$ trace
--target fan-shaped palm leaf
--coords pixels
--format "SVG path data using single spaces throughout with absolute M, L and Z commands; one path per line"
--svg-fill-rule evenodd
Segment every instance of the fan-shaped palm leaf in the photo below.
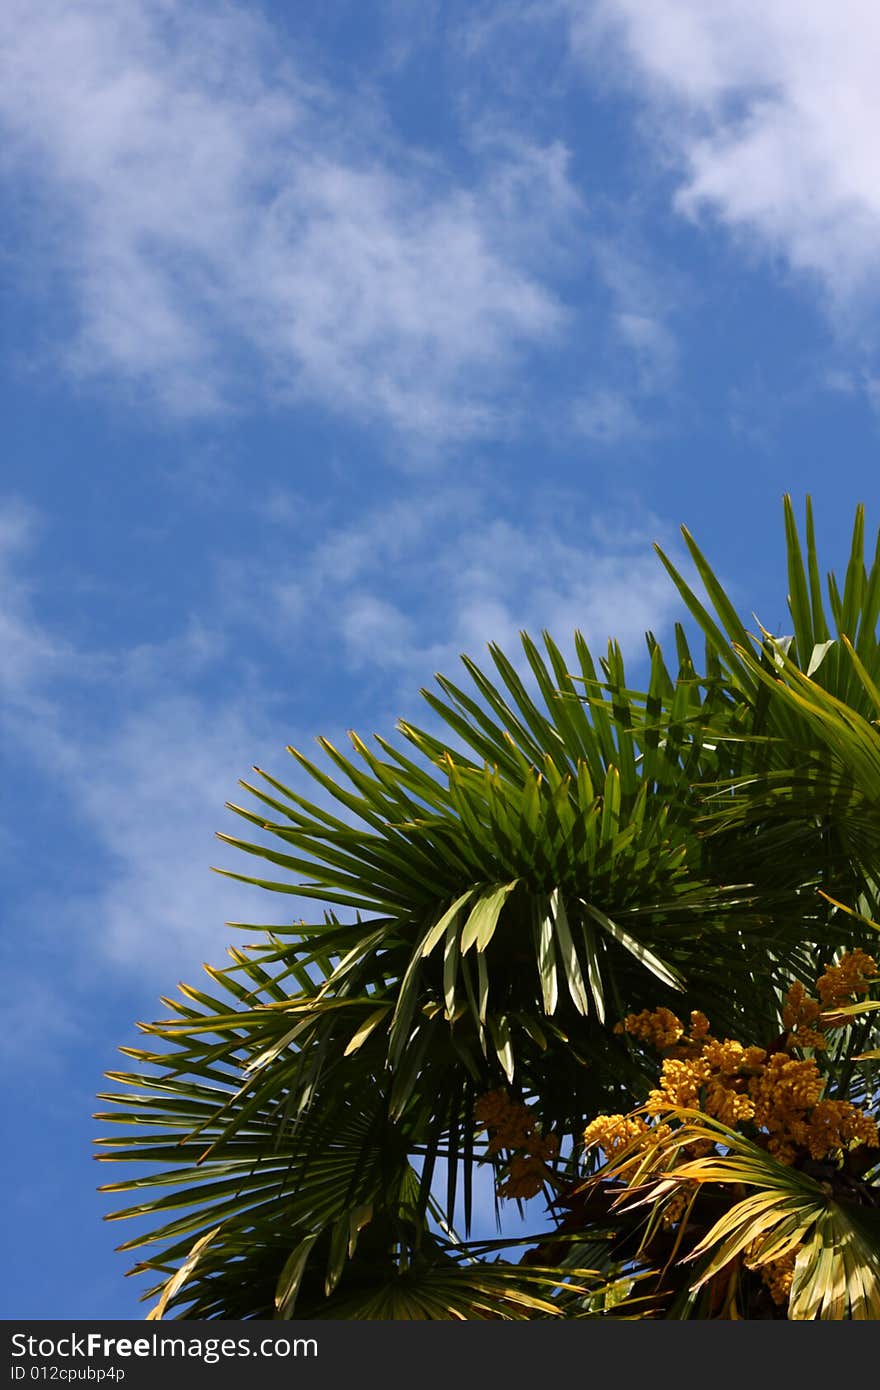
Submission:
M 668 1202 L 676 1191 L 690 1186 L 719 1188 L 731 1195 L 727 1208 L 686 1255 L 687 1260 L 700 1262 L 690 1290 L 696 1292 L 743 1259 L 755 1270 L 796 1252 L 788 1315 L 791 1320 L 830 1319 L 874 1320 L 880 1317 L 880 1210 L 876 1205 L 876 1190 L 866 1186 L 862 1203 L 842 1194 L 828 1178 L 822 1181 L 777 1159 L 742 1134 L 699 1112 L 672 1109 L 669 1115 L 685 1122 L 643 1156 L 635 1171 L 628 1155 L 609 1165 L 608 1176 L 623 1168 L 638 1202 Z M 713 1144 L 713 1153 L 705 1157 L 687 1157 L 691 1145 L 703 1141 Z
M 705 674 L 698 677 L 684 633 L 677 628 L 675 674 L 649 633 L 650 676 L 644 692 L 630 690 L 616 645 L 598 665 L 578 635 L 572 668 L 546 634 L 542 651 L 524 635 L 522 672 L 495 646 L 491 676 L 466 657 L 467 690 L 439 676 L 439 693 L 424 692 L 434 720 L 431 731 L 402 723 L 400 745 L 378 738 L 375 750 L 353 735 L 351 757 L 322 740 L 323 766 L 291 749 L 299 773 L 318 787 L 313 800 L 264 771 L 244 786 L 253 804 L 232 807 L 257 833 L 223 841 L 271 866 L 271 877 L 229 874 L 266 890 L 322 903 L 318 920 L 269 929 L 202 990 L 186 988 L 166 1020 L 145 1026 L 152 1049 L 127 1049 L 140 1070 L 121 1073 L 105 1119 L 136 1127 L 134 1140 L 103 1139 L 103 1157 L 132 1163 L 136 1176 L 108 1187 L 143 1197 L 119 1215 L 160 1224 L 126 1243 L 162 1249 L 140 1267 L 162 1276 L 152 1291 L 162 1316 L 261 1317 L 307 1307 L 313 1316 L 460 1316 L 581 1316 L 595 1311 L 595 1285 L 573 1264 L 475 1268 L 462 1243 L 447 1239 L 462 1174 L 466 1226 L 476 1152 L 475 1099 L 499 1084 L 530 1100 L 543 1130 L 574 1138 L 597 1111 L 630 1109 L 652 1080 L 643 1053 L 613 1030 L 622 1013 L 667 1002 L 710 1011 L 719 1029 L 762 1037 L 775 1018 L 779 990 L 793 977 L 812 978 L 814 951 L 839 943 L 856 927 L 815 891 L 847 896 L 868 881 L 861 841 L 841 835 L 831 847 L 814 811 L 785 818 L 757 799 L 740 815 L 745 792 L 810 761 L 843 706 L 869 728 L 864 706 L 880 676 L 870 633 L 880 599 L 880 566 L 861 563 L 859 518 L 843 592 L 830 588 L 836 639 L 822 613 L 809 512 L 806 569 L 787 508 L 794 639 L 787 656 L 772 642 L 752 641 L 694 543 L 687 538 L 718 623 L 663 559 L 707 638 Z M 803 681 L 822 690 L 821 715 L 805 711 Z M 720 796 L 725 822 L 706 822 L 707 795 Z M 434 1178 L 441 1161 L 449 1177 L 442 1197 Z

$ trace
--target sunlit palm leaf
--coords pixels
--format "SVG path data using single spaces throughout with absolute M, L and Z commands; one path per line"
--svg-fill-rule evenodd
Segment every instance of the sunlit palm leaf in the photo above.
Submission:
M 668 1202 L 682 1186 L 712 1187 L 734 1194 L 741 1192 L 687 1254 L 687 1260 L 700 1262 L 690 1286 L 694 1293 L 712 1282 L 738 1258 L 756 1269 L 796 1251 L 795 1275 L 788 1307 L 788 1319 L 866 1320 L 880 1318 L 880 1211 L 840 1196 L 827 1181 L 820 1181 L 797 1168 L 781 1162 L 740 1133 L 699 1112 L 671 1108 L 668 1116 L 684 1123 L 635 1160 L 625 1152 L 607 1166 L 608 1178 L 624 1173 L 632 1194 L 622 1205 L 629 1208 Z M 711 1156 L 693 1158 L 686 1155 L 693 1142 L 708 1141 L 714 1146 Z
M 472 1263 L 462 1244 L 440 1240 L 461 1196 L 469 1224 L 476 1148 L 475 1099 L 498 1084 L 529 1100 L 545 1132 L 577 1139 L 586 1118 L 603 1110 L 627 1110 L 647 1092 L 652 1073 L 643 1053 L 612 1030 L 623 1013 L 662 1004 L 707 1010 L 719 1031 L 759 1037 L 775 1024 L 779 993 L 792 978 L 813 979 L 816 954 L 834 948 L 862 927 L 827 896 L 867 912 L 880 866 L 875 829 L 858 826 L 876 808 L 879 564 L 863 564 L 863 518 L 858 514 L 844 585 L 829 584 L 830 619 L 823 610 L 810 511 L 805 562 L 786 501 L 793 636 L 789 644 L 751 638 L 704 558 L 686 534 L 709 608 L 663 560 L 706 638 L 705 671 L 699 676 L 683 630 L 676 628 L 674 670 L 650 633 L 647 690 L 630 689 L 616 644 L 598 664 L 578 634 L 571 663 L 545 633 L 542 649 L 524 634 L 520 669 L 493 645 L 491 675 L 465 657 L 467 689 L 439 676 L 439 693 L 425 692 L 433 726 L 400 725 L 401 744 L 378 738 L 375 750 L 353 735 L 350 757 L 322 739 L 323 767 L 291 749 L 299 777 L 315 785 L 313 801 L 265 771 L 245 787 L 253 804 L 233 807 L 255 833 L 221 840 L 267 863 L 266 876 L 229 875 L 273 892 L 320 902 L 319 920 L 266 929 L 202 990 L 186 986 L 167 1019 L 144 1027 L 150 1048 L 126 1049 L 139 1070 L 112 1074 L 121 1087 L 104 1119 L 132 1127 L 134 1139 L 102 1139 L 102 1157 L 128 1163 L 135 1176 L 109 1186 L 139 1197 L 125 1212 L 141 1227 L 126 1248 L 160 1247 L 140 1268 L 154 1272 L 161 1317 L 342 1316 L 461 1317 L 593 1316 L 603 1295 L 571 1262 L 542 1270 Z M 863 1246 L 835 1217 L 823 1230 L 862 1292 L 851 1306 L 872 1307 Z M 805 1263 L 795 1307 L 810 1307 L 817 1286 L 830 1288 L 816 1307 L 839 1309 L 837 1285 Z M 843 787 L 859 796 L 858 815 L 837 816 Z M 440 1162 L 448 1169 L 445 1199 L 437 1197 L 434 1176 Z

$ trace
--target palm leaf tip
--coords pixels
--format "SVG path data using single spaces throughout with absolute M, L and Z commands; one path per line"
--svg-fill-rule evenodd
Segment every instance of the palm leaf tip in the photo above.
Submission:
M 441 675 L 426 696 L 426 728 L 401 720 L 396 741 L 350 735 L 345 753 L 323 739 L 315 762 L 296 751 L 293 787 L 259 768 L 242 804 L 229 806 L 250 829 L 221 843 L 272 866 L 263 877 L 216 868 L 222 876 L 317 903 L 316 919 L 252 930 L 254 942 L 167 1005 L 166 1019 L 141 1025 L 150 1049 L 127 1049 L 133 1071 L 111 1074 L 114 1133 L 97 1155 L 135 1174 L 104 1189 L 134 1194 L 124 1215 L 153 1226 L 125 1244 L 157 1252 L 135 1267 L 158 1282 L 147 1296 L 164 1317 L 494 1318 L 767 1316 L 771 1269 L 794 1319 L 876 1318 L 877 1235 L 868 1209 L 877 1178 L 854 1146 L 835 1159 L 840 1175 L 809 1185 L 803 1152 L 787 1168 L 735 1125 L 723 1130 L 709 1115 L 669 1120 L 670 1136 L 651 1151 L 616 1155 L 634 1166 L 622 1193 L 579 1147 L 584 1127 L 598 1116 L 627 1112 L 660 1085 L 668 1061 L 617 1021 L 661 1010 L 711 1014 L 718 1039 L 757 1038 L 767 1053 L 789 1046 L 779 1007 L 793 981 L 809 986 L 816 961 L 839 961 L 843 948 L 869 950 L 880 914 L 880 836 L 877 832 L 880 557 L 864 562 L 864 514 L 857 514 L 845 575 L 823 589 L 809 502 L 803 540 L 785 498 L 791 642 L 744 623 L 687 527 L 682 541 L 697 578 L 656 549 L 706 647 L 703 668 L 681 623 L 667 655 L 652 636 L 646 689 L 632 688 L 616 641 L 596 659 L 579 633 L 571 651 L 523 633 L 516 661 L 490 643 L 485 668 L 466 656 L 456 681 Z M 490 1155 L 499 1209 L 537 1186 L 553 1196 L 554 1227 L 520 1266 L 448 1233 L 476 1209 L 473 1174 L 485 1151 L 476 1112 L 480 1096 L 501 1088 L 535 1112 L 529 1144 L 559 1142 L 554 1156 L 515 1147 Z M 811 1027 L 826 1045 L 810 1052 L 831 1096 L 865 1109 L 876 1051 L 876 983 L 866 993 L 823 1004 Z M 714 1151 L 697 1158 L 675 1126 L 688 1123 Z

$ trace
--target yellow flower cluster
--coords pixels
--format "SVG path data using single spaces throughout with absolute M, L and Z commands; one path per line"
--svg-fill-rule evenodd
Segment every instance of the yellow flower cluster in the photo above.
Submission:
M 756 1101 L 755 1116 L 758 1125 L 771 1125 L 775 1116 L 789 1114 L 812 1107 L 819 1101 L 824 1085 L 824 1080 L 814 1059 L 794 1059 L 784 1052 L 775 1052 L 769 1056 L 761 1072 L 750 1084 L 750 1090 Z
M 668 1059 L 663 1062 L 659 1087 L 650 1092 L 645 1108 L 649 1114 L 658 1114 L 677 1106 L 696 1109 L 700 1108 L 701 1092 L 711 1077 L 710 1063 L 701 1057 L 690 1059 Z
M 700 1011 L 692 1011 L 690 1015 L 690 1022 L 691 1026 L 687 1036 L 689 1041 L 694 1044 L 701 1043 L 709 1038 L 710 1030 L 710 1022 L 706 1015 Z
M 754 1103 L 748 1094 L 733 1090 L 723 1078 L 712 1077 L 707 1084 L 705 1092 L 704 1111 L 733 1129 L 741 1121 L 751 1120 L 754 1116 Z
M 613 1031 L 618 1034 L 626 1032 L 654 1050 L 667 1053 L 671 1058 L 682 1059 L 699 1055 L 704 1044 L 711 1040 L 709 1019 L 700 1011 L 692 1011 L 690 1015 L 690 1029 L 686 1031 L 680 1019 L 665 1006 L 652 1010 L 644 1010 L 637 1014 L 632 1013 L 616 1024 Z
M 796 981 L 786 993 L 782 1013 L 786 1049 L 771 1052 L 730 1039 L 715 1039 L 705 1014 L 692 1012 L 688 1033 L 679 1018 L 665 1007 L 628 1014 L 616 1028 L 665 1053 L 658 1085 L 649 1094 L 642 1113 L 656 1119 L 676 1108 L 699 1110 L 733 1128 L 746 1121 L 765 1136 L 767 1147 L 781 1162 L 794 1163 L 800 1153 L 820 1160 L 860 1143 L 875 1147 L 879 1144 L 877 1123 L 850 1102 L 823 1100 L 824 1079 L 815 1060 L 791 1057 L 790 1048 L 824 1048 L 819 1001 L 809 996 L 802 983 Z M 876 962 L 862 951 L 852 951 L 824 971 L 816 986 L 824 1002 L 834 1004 L 868 990 L 866 981 L 876 975 Z M 600 1146 L 609 1157 L 628 1144 L 649 1142 L 656 1129 L 640 1116 L 597 1116 L 583 1133 L 586 1146 Z
M 877 964 L 873 957 L 859 949 L 843 954 L 837 964 L 828 966 L 817 982 L 817 989 L 824 1006 L 830 1008 L 850 1002 L 854 996 L 862 996 L 868 992 L 868 981 L 877 977 Z
M 760 1048 L 746 1048 L 731 1039 L 721 1042 L 711 1039 L 704 1046 L 700 1054 L 690 1058 L 669 1058 L 663 1062 L 659 1086 L 650 1092 L 644 1108 L 649 1115 L 660 1115 L 675 1107 L 698 1109 L 732 1127 L 742 1120 L 751 1120 L 754 1114 L 754 1103 L 747 1091 L 748 1077 L 758 1074 L 766 1053 Z
M 727 1039 L 722 1042 L 710 1038 L 702 1047 L 702 1056 L 712 1069 L 727 1077 L 756 1074 L 766 1061 L 766 1050 L 753 1046 L 745 1047 L 738 1041 Z
M 689 1029 L 666 1007 L 628 1014 L 616 1028 L 664 1054 L 658 1083 L 638 1112 L 627 1115 L 599 1115 L 584 1129 L 584 1145 L 601 1148 L 607 1159 L 616 1159 L 614 1177 L 629 1181 L 635 1169 L 640 1181 L 649 1147 L 674 1134 L 672 1126 L 682 1124 L 681 1140 L 687 1140 L 687 1124 L 670 1113 L 680 1109 L 697 1110 L 734 1129 L 742 1125 L 779 1161 L 793 1165 L 810 1160 L 841 1160 L 854 1146 L 880 1147 L 879 1124 L 864 1111 L 845 1100 L 823 1098 L 825 1080 L 816 1058 L 791 1055 L 806 1048 L 819 1053 L 826 1045 L 823 1029 L 835 1026 L 834 1008 L 868 993 L 870 982 L 879 978 L 874 958 L 857 949 L 826 968 L 816 983 L 818 998 L 811 997 L 801 982 L 795 982 L 787 991 L 782 1008 L 783 1037 L 773 1050 L 713 1037 L 705 1014 L 692 1012 Z M 744 1264 L 759 1271 L 776 1305 L 785 1305 L 790 1295 L 797 1251 L 759 1264 L 759 1244 L 744 1252 Z M 681 1181 L 677 1189 L 664 1180 L 662 1222 L 667 1229 L 686 1218 L 693 1183 Z M 676 1127 L 675 1157 L 665 1175 L 674 1179 L 677 1160 L 717 1150 L 714 1141 L 702 1137 L 680 1144 Z
M 870 1147 L 878 1146 L 878 1125 L 862 1111 L 845 1101 L 821 1100 L 812 1109 L 808 1121 L 799 1123 L 795 1121 L 790 1124 L 791 1137 L 801 1146 L 808 1149 L 812 1158 L 821 1159 L 834 1151 L 844 1150 L 856 1143 L 862 1143 Z
M 783 1027 L 789 1031 L 786 1042 L 788 1047 L 809 1048 L 820 1051 L 826 1047 L 826 1040 L 822 1032 L 815 1025 L 819 1019 L 820 1005 L 817 1000 L 807 995 L 806 989 L 799 980 L 792 984 L 787 992 L 782 1012 Z
M 682 1183 L 675 1194 L 665 1203 L 661 1220 L 664 1228 L 669 1229 L 682 1219 L 692 1199 L 697 1187 L 696 1183 Z
M 646 1147 L 656 1145 L 671 1134 L 671 1128 L 667 1123 L 650 1124 L 638 1115 L 607 1114 L 598 1116 L 588 1124 L 583 1133 L 584 1147 L 589 1148 L 600 1148 L 607 1159 L 620 1154 L 630 1146 L 633 1150 L 633 1164 L 637 1163 Z
M 485 1094 L 476 1101 L 474 1109 L 475 1118 L 489 1131 L 488 1154 L 493 1155 L 499 1153 L 502 1149 L 515 1150 L 527 1148 L 535 1131 L 535 1123 L 527 1107 L 512 1100 L 505 1090 L 495 1090 Z
M 658 1050 L 664 1050 L 674 1045 L 682 1035 L 684 1030 L 681 1021 L 666 1007 L 660 1007 L 654 1010 L 644 1010 L 637 1014 L 628 1014 L 622 1023 L 616 1025 L 614 1031 L 618 1033 L 627 1032 Z
M 713 1040 L 693 1059 L 666 1059 L 662 1065 L 660 1085 L 650 1092 L 644 1108 L 647 1115 L 660 1116 L 677 1107 L 700 1110 L 732 1128 L 747 1120 L 767 1135 L 767 1149 L 783 1162 L 793 1163 L 800 1148 L 818 1160 L 857 1143 L 878 1145 L 877 1123 L 849 1102 L 821 1100 L 825 1082 L 814 1059 L 796 1059 L 781 1051 L 769 1055 L 762 1049 L 727 1040 L 722 1043 Z
M 774 1302 L 779 1306 L 786 1304 L 790 1294 L 795 1266 L 797 1249 L 792 1250 L 783 1256 L 766 1262 L 758 1266 L 754 1261 L 755 1245 L 746 1249 L 744 1262 L 748 1268 L 759 1268 L 763 1282 L 768 1288 Z
M 505 1149 L 513 1154 L 507 1166 L 507 1176 L 498 1186 L 499 1196 L 524 1199 L 537 1195 L 548 1175 L 547 1163 L 558 1154 L 558 1140 L 554 1134 L 543 1138 L 533 1117 L 527 1107 L 511 1100 L 504 1090 L 496 1090 L 485 1094 L 477 1100 L 474 1109 L 475 1117 L 488 1131 L 487 1155 L 495 1156 Z
M 540 1156 L 531 1154 L 513 1156 L 508 1167 L 508 1176 L 497 1185 L 498 1196 L 524 1200 L 535 1196 L 541 1189 L 547 1177 L 546 1164 Z
M 646 1121 L 639 1116 L 616 1115 L 599 1115 L 586 1128 L 583 1136 L 585 1147 L 600 1147 L 607 1156 L 615 1154 L 635 1140 L 643 1139 L 649 1132 L 650 1128 Z
M 771 1055 L 760 1075 L 752 1080 L 749 1088 L 754 1101 L 754 1124 L 768 1133 L 768 1150 L 783 1162 L 794 1163 L 798 1146 L 809 1127 L 809 1112 L 819 1102 L 825 1082 L 814 1059 L 797 1060 L 782 1051 Z

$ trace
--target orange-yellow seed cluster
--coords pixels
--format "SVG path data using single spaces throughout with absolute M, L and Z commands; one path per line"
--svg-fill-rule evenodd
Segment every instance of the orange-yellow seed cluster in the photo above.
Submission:
M 614 1028 L 616 1032 L 627 1032 L 656 1049 L 663 1050 L 673 1046 L 682 1035 L 684 1030 L 681 1022 L 668 1008 L 662 1007 L 653 1010 L 644 1010 L 637 1014 L 630 1014 Z
M 745 1250 L 744 1262 L 748 1268 L 758 1268 L 763 1282 L 767 1287 L 775 1304 L 780 1307 L 787 1303 L 792 1285 L 797 1253 L 797 1248 L 780 1257 L 758 1265 L 755 1258 L 757 1242 Z
M 791 1165 L 803 1154 L 818 1159 L 845 1152 L 856 1144 L 879 1146 L 877 1122 L 850 1102 L 822 1099 L 825 1082 L 815 1059 L 790 1056 L 791 1049 L 820 1051 L 825 1045 L 819 1000 L 810 997 L 802 983 L 796 981 L 786 993 L 782 1013 L 786 1050 L 768 1051 L 730 1039 L 715 1039 L 705 1014 L 692 1012 L 689 1032 L 671 1010 L 660 1008 L 627 1015 L 617 1029 L 664 1053 L 658 1085 L 649 1094 L 642 1113 L 655 1120 L 678 1108 L 698 1110 L 732 1128 L 748 1122 L 764 1137 L 769 1153 Z M 868 990 L 867 981 L 876 975 L 876 962 L 862 951 L 853 951 L 825 970 L 816 985 L 824 1003 L 833 1005 Z M 629 1143 L 641 1148 L 655 1136 L 657 1125 L 637 1116 L 599 1116 L 585 1128 L 585 1145 L 600 1147 L 610 1158 Z M 701 1139 L 698 1150 L 707 1152 L 712 1146 Z M 696 1143 L 687 1152 L 698 1152 Z
M 527 1107 L 511 1099 L 504 1090 L 496 1090 L 479 1097 L 474 1109 L 476 1119 L 485 1126 L 489 1134 L 487 1153 L 493 1157 L 505 1150 L 512 1153 L 507 1168 L 507 1175 L 497 1187 L 500 1196 L 511 1198 L 526 1199 L 536 1195 L 548 1177 L 548 1162 L 558 1154 L 558 1140 L 555 1135 L 542 1136 L 533 1117 Z
M 658 1083 L 638 1113 L 596 1116 L 584 1129 L 584 1146 L 601 1150 L 607 1160 L 616 1159 L 618 1178 L 639 1169 L 653 1148 L 673 1136 L 676 1109 L 696 1110 L 732 1128 L 745 1124 L 780 1162 L 794 1164 L 810 1159 L 842 1158 L 854 1146 L 880 1147 L 877 1122 L 851 1102 L 823 1098 L 825 1082 L 816 1057 L 792 1056 L 806 1049 L 818 1054 L 826 1045 L 823 1028 L 835 1026 L 832 1010 L 865 995 L 878 973 L 874 958 L 857 949 L 827 967 L 816 983 L 818 998 L 811 997 L 799 980 L 788 989 L 782 1007 L 783 1038 L 772 1051 L 712 1036 L 707 1015 L 692 1011 L 689 1029 L 666 1007 L 628 1014 L 615 1029 L 664 1054 Z M 474 1110 L 489 1134 L 488 1154 L 510 1154 L 499 1195 L 526 1198 L 536 1194 L 550 1174 L 548 1163 L 559 1152 L 555 1136 L 543 1137 L 529 1110 L 498 1089 L 482 1096 Z M 744 1253 L 746 1266 L 758 1269 L 777 1306 L 788 1302 L 797 1252 L 759 1264 L 754 1249 Z M 668 1229 L 684 1218 L 697 1184 L 682 1179 L 677 1191 L 667 1193 L 661 1220 Z M 714 1151 L 715 1144 L 702 1136 L 684 1145 L 676 1142 L 674 1152 L 685 1159 Z M 666 1175 L 674 1176 L 674 1160 Z
M 843 955 L 836 965 L 828 966 L 817 982 L 817 989 L 823 1005 L 827 1008 L 832 1008 L 852 1001 L 853 996 L 862 996 L 868 992 L 869 981 L 877 976 L 877 965 L 875 959 L 860 949 L 856 949 Z
M 858 1142 L 874 1148 L 878 1145 L 878 1124 L 861 1110 L 847 1102 L 834 1100 L 820 1100 L 812 1109 L 808 1122 L 802 1123 L 793 1122 L 790 1127 L 793 1138 L 803 1147 L 808 1148 L 811 1158 L 820 1159 L 837 1150 L 845 1150 Z
M 611 1156 L 619 1152 L 629 1144 L 636 1140 L 641 1140 L 650 1132 L 650 1127 L 646 1121 L 639 1116 L 599 1115 L 584 1130 L 584 1143 L 587 1148 L 598 1147 L 607 1155 Z
M 827 1044 L 819 1023 L 820 1005 L 816 999 L 808 996 L 805 987 L 799 980 L 792 984 L 787 992 L 782 1012 L 782 1024 L 788 1030 L 787 1047 L 810 1048 L 821 1051 Z

